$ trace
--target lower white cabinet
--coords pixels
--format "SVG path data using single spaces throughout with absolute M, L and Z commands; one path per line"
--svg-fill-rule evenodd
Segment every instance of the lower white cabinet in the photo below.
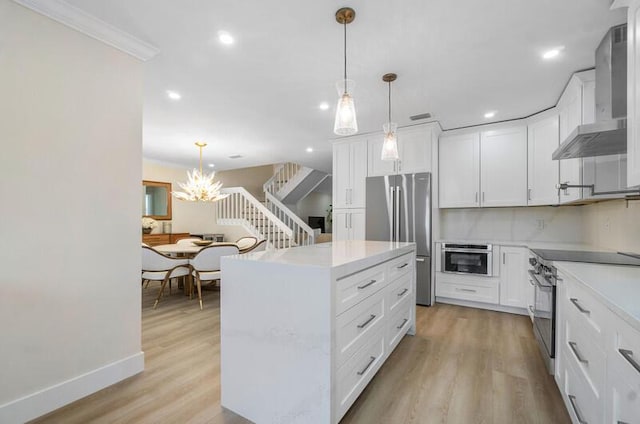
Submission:
M 529 286 L 527 270 L 528 266 L 529 249 L 522 247 L 500 246 L 500 258 L 502 262 L 500 268 L 500 305 L 522 308 L 528 307 L 528 300 L 527 295 Z
M 333 236 L 333 240 L 365 240 L 365 209 L 334 209 L 333 214 L 333 221 L 332 226 Z

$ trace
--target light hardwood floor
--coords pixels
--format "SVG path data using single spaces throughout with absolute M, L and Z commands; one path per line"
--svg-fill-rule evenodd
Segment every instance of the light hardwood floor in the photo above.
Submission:
M 417 307 L 417 335 L 403 340 L 341 422 L 345 424 L 406 423 L 570 423 L 569 418 L 552 377 L 547 375 L 527 317 L 446 305 L 431 307 Z M 145 372 L 38 419 L 37 423 L 213 423 L 239 424 L 250 422 L 220 407 L 219 293 L 216 289 L 203 292 L 204 310 L 200 311 L 197 302 L 175 293 L 163 299 L 154 312 L 151 308 L 158 287 L 152 286 L 143 293 L 142 317 L 143 349 L 145 353 Z

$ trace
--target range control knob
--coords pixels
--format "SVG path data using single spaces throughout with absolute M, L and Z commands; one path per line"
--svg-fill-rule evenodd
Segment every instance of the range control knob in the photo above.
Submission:
M 529 260 L 529 264 L 533 267 L 535 267 L 536 266 L 538 262 L 537 262 L 536 258 L 532 257 L 530 257 Z

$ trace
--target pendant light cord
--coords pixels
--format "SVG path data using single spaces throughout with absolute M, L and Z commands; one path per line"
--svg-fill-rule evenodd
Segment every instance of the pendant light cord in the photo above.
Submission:
M 391 81 L 389 81 L 388 84 L 388 121 L 390 124 L 391 120 Z
M 200 146 L 199 145 L 200 155 L 200 161 L 199 163 L 200 175 L 202 175 L 202 148 L 204 147 Z
M 347 94 L 348 91 L 347 86 L 347 37 L 346 28 L 347 26 L 346 21 L 343 23 L 344 33 L 344 86 L 344 94 Z

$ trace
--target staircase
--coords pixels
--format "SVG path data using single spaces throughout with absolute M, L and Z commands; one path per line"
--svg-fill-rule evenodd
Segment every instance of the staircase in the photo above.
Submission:
M 243 187 L 222 188 L 221 193 L 230 195 L 216 204 L 217 222 L 221 225 L 240 225 L 257 238 L 266 240 L 269 248 L 279 249 L 314 244 L 315 240 L 314 231 L 300 218 L 283 203 L 295 203 L 307 195 L 327 177 L 326 173 L 291 163 L 286 163 L 279 166 L 274 174 L 263 186 L 265 193 L 265 202 L 260 202 Z

